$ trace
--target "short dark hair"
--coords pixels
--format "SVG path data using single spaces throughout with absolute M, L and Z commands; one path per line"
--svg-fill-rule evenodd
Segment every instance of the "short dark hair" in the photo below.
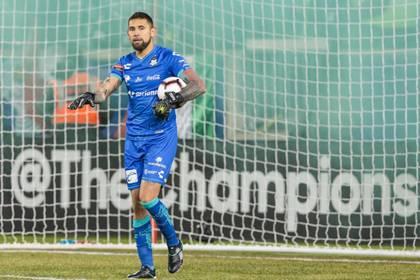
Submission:
M 135 12 L 134 14 L 129 17 L 128 22 L 131 20 L 139 18 L 140 19 L 146 19 L 146 20 L 151 26 L 152 27 L 154 26 L 153 21 L 153 20 L 147 13 L 141 12 Z

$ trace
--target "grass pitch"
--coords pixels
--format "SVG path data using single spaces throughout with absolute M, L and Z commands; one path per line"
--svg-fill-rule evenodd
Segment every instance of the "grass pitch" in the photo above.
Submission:
M 154 256 L 158 279 L 265 279 L 317 279 L 321 280 L 346 279 L 420 279 L 420 258 L 406 257 L 397 258 L 393 257 L 374 257 L 301 254 L 268 253 L 254 252 L 222 252 L 186 251 L 184 265 L 179 273 L 173 274 L 167 273 L 167 260 L 166 251 L 156 250 Z M 119 250 L 105 250 L 37 250 L 1 250 L 0 255 L 0 279 L 24 279 L 47 280 L 78 279 L 125 279 L 127 274 L 138 269 L 139 263 L 135 251 Z

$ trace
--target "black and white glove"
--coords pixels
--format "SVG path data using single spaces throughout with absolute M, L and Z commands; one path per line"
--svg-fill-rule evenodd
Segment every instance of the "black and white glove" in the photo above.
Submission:
M 94 98 L 95 94 L 90 92 L 85 92 L 80 95 L 66 107 L 71 110 L 75 110 L 79 108 L 81 108 L 85 105 L 88 104 L 92 107 L 95 107 Z
M 159 101 L 153 105 L 153 109 L 156 116 L 161 119 L 166 120 L 168 117 L 171 109 L 176 108 L 174 109 L 179 108 L 183 105 L 184 101 L 184 97 L 178 92 L 179 93 L 173 92 L 166 92 L 165 95 L 165 99 Z
M 179 108 L 183 105 L 184 101 L 184 97 L 178 92 L 174 92 L 170 91 L 172 92 L 165 92 L 165 100 L 168 100 L 171 107 L 172 108 Z

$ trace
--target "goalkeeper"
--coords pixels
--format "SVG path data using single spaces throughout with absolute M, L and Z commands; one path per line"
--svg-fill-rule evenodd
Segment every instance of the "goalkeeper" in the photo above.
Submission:
M 136 12 L 128 20 L 128 38 L 135 51 L 122 57 L 112 66 L 109 77 L 99 86 L 95 92 L 85 92 L 68 105 L 69 109 L 75 110 L 86 105 L 94 106 L 98 103 L 104 102 L 124 81 L 128 90 L 129 104 L 126 125 L 125 158 L 125 170 L 127 186 L 131 193 L 133 210 L 133 225 L 138 255 L 141 263 L 140 271 L 129 275 L 128 278 L 155 278 L 156 274 L 153 260 L 151 242 L 151 227 L 150 218 L 154 219 L 160 230 L 165 237 L 168 248 L 168 269 L 171 274 L 179 270 L 183 262 L 183 250 L 182 243 L 178 238 L 166 207 L 158 198 L 162 185 L 164 185 L 177 150 L 177 133 L 175 109 L 180 107 L 186 102 L 203 94 L 206 90 L 204 83 L 182 57 L 171 50 L 154 44 L 153 39 L 157 34 L 151 17 L 144 12 Z M 163 80 L 171 76 L 177 76 L 186 81 L 187 85 L 178 93 L 168 93 L 166 99 L 158 101 L 157 88 Z

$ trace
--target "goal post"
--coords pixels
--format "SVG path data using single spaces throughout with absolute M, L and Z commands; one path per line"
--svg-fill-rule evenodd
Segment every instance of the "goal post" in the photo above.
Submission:
M 46 1 L 2 0 L 0 7 L 0 247 L 57 246 L 71 239 L 77 246 L 122 247 L 133 244 L 130 208 L 131 199 L 125 184 L 123 160 L 125 109 L 129 98 L 124 87 L 98 108 L 69 112 L 65 104 L 80 92 L 90 89 L 107 76 L 111 64 L 122 55 L 132 51 L 126 36 L 127 18 L 140 8 L 155 19 L 158 32 L 156 43 L 171 48 L 184 56 L 205 81 L 208 92 L 177 112 L 180 136 L 177 156 L 166 188 L 162 191 L 162 199 L 169 209 L 178 233 L 188 246 L 211 249 L 307 250 L 392 255 L 419 255 L 420 218 L 419 173 L 419 32 L 420 4 L 414 0 L 346 1 L 194 0 L 138 1 Z

